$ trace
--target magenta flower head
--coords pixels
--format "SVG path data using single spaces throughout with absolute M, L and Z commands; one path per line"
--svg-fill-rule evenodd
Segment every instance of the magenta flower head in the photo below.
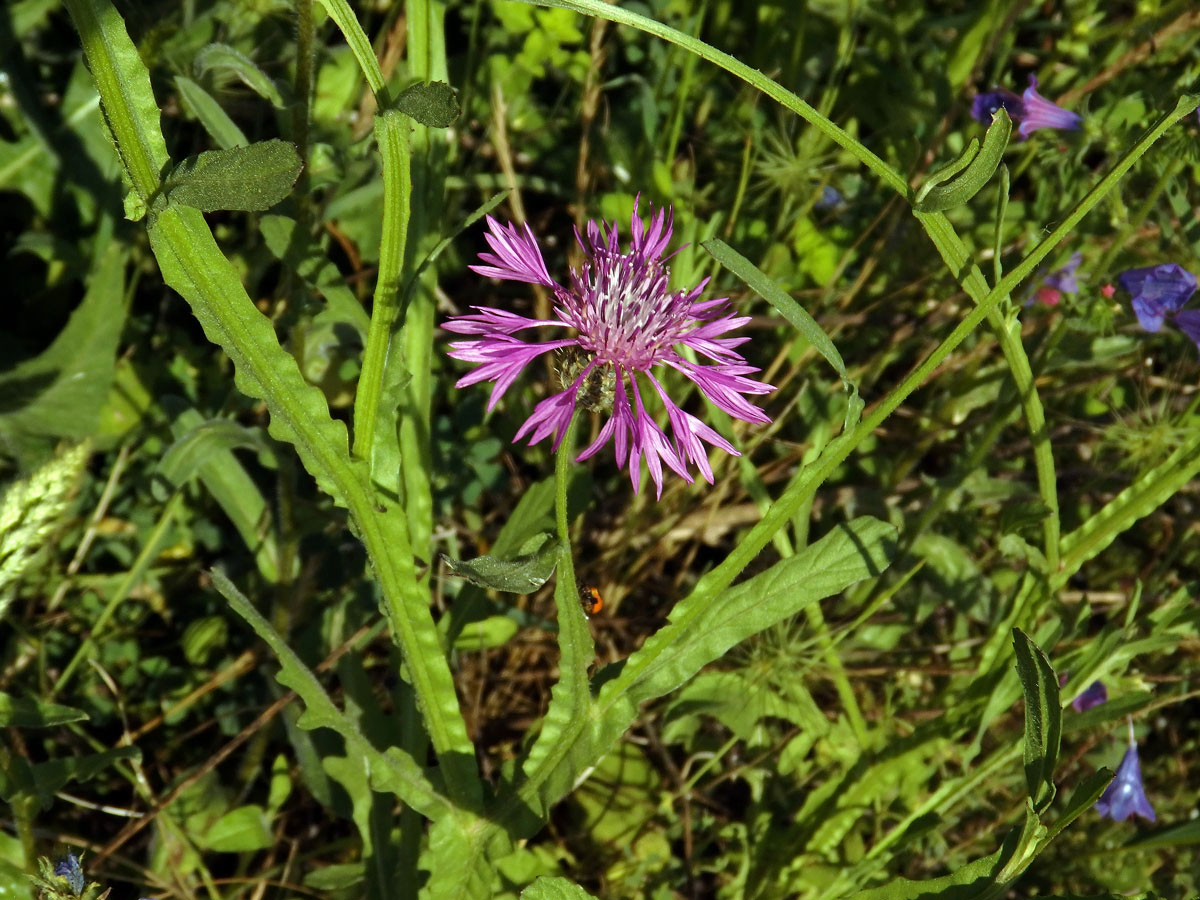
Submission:
M 1102 817 L 1107 816 L 1116 821 L 1122 821 L 1136 814 L 1152 822 L 1156 822 L 1156 815 L 1145 794 L 1142 779 L 1136 744 L 1131 741 L 1113 780 L 1095 805 L 1096 810 Z
M 1084 691 L 1072 700 L 1072 706 L 1076 712 L 1082 712 L 1107 702 L 1108 697 L 1105 685 L 1097 679 Z
M 707 399 L 734 417 L 761 425 L 771 420 L 743 396 L 767 394 L 775 387 L 744 377 L 758 371 L 733 350 L 749 338 L 722 336 L 750 320 L 730 313 L 726 299 L 699 300 L 708 279 L 690 290 L 670 291 L 665 252 L 673 232 L 671 211 L 663 208 L 642 220 L 635 200 L 628 251 L 621 251 L 617 224 L 588 222 L 585 237 L 575 234 L 587 258 L 580 269 L 570 271 L 569 287 L 551 279 L 532 231 L 488 218 L 491 253 L 479 254 L 482 264 L 470 267 L 475 273 L 500 279 L 540 284 L 554 292 L 554 317 L 540 321 L 489 307 L 474 307 L 478 313 L 453 317 L 443 325 L 447 330 L 477 338 L 451 343 L 450 357 L 480 365 L 457 382 L 460 387 L 484 381 L 495 382 L 487 408 L 491 410 L 528 364 L 540 355 L 554 351 L 561 391 L 541 400 L 513 438 L 515 442 L 528 434 L 531 445 L 553 434 L 556 449 L 577 407 L 609 414 L 596 439 L 576 457 L 587 460 L 612 439 L 618 468 L 627 463 L 635 494 L 640 487 L 642 458 L 661 497 L 663 464 L 691 483 L 690 462 L 710 484 L 714 478 L 702 440 L 733 455 L 741 455 L 717 432 L 676 405 L 653 370 L 674 369 L 692 382 Z M 672 432 L 671 440 L 646 410 L 640 379 L 649 385 L 663 403 Z M 542 342 L 527 342 L 515 336 L 518 331 L 544 326 L 568 329 L 566 336 Z M 684 346 L 709 363 L 692 363 L 679 352 Z
M 1036 89 L 1038 82 L 1036 76 L 1031 74 L 1029 78 L 1029 85 L 1020 97 L 1010 91 L 1002 89 L 976 94 L 972 104 L 971 116 L 987 126 L 998 108 L 1004 108 L 1008 113 L 1022 140 L 1028 138 L 1034 131 L 1045 128 L 1067 130 L 1079 130 L 1083 121 L 1079 115 L 1066 110 L 1042 96 Z

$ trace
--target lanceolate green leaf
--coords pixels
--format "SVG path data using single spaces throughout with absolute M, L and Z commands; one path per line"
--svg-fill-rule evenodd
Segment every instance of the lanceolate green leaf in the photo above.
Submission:
M 371 91 L 377 95 L 383 90 L 385 82 L 373 49 L 355 14 L 346 0 L 320 0 L 322 5 L 341 31 L 367 81 Z
M 1017 670 L 1025 695 L 1025 740 L 1024 761 L 1028 793 L 1038 811 L 1044 810 L 1054 798 L 1055 788 L 1053 776 L 1061 741 L 1062 719 L 1057 676 L 1041 649 L 1020 629 L 1014 628 L 1013 633 Z
M 150 83 L 149 74 L 127 32 L 123 21 L 110 0 L 67 0 L 66 4 L 80 37 L 90 70 L 99 90 L 102 106 L 124 167 L 136 193 L 143 203 L 148 202 L 158 186 L 161 174 L 169 159 L 159 124 L 160 114 Z
M 112 383 L 125 313 L 127 246 L 114 242 L 97 257 L 86 277 L 87 289 L 83 299 L 48 349 L 37 356 L 24 361 L 0 374 L 0 442 L 19 447 L 22 436 L 83 439 L 94 434 L 99 426 L 101 411 Z
M 1136 521 L 1152 512 L 1200 473 L 1200 434 L 1194 434 L 1162 463 L 1144 474 L 1074 531 L 1063 537 L 1061 567 L 1054 580 L 1054 586 L 1060 586 L 1076 573 L 1082 565 L 1100 553 Z
M 1001 108 L 995 114 L 986 134 L 981 150 L 977 154 L 971 154 L 965 169 L 959 174 L 958 163 L 951 164 L 951 170 L 956 176 L 947 181 L 932 184 L 919 193 L 914 205 L 921 212 L 943 211 L 966 203 L 989 181 L 999 165 L 1008 142 L 1012 123 L 1006 111 Z
M 770 278 L 747 259 L 719 239 L 704 242 L 701 246 L 721 264 L 772 305 L 831 365 L 848 388 L 856 391 L 849 379 L 844 362 L 835 345 L 812 316 Z
M 604 754 L 635 719 L 640 704 L 668 693 L 739 642 L 803 610 L 809 604 L 836 593 L 858 581 L 881 573 L 889 564 L 896 529 L 885 523 L 864 516 L 838 528 L 792 557 L 775 564 L 769 570 L 715 596 L 697 593 L 678 604 L 665 625 L 628 659 L 601 672 L 596 680 L 605 682 L 597 699 L 590 704 L 577 738 L 556 748 L 554 769 L 538 773 L 518 788 L 519 802 L 507 801 L 499 817 L 519 819 L 529 809 L 543 811 L 569 791 L 578 777 Z
M 194 64 L 196 75 L 202 75 L 208 72 L 226 70 L 232 72 L 245 84 L 278 109 L 283 109 L 285 103 L 278 87 L 272 79 L 250 59 L 232 46 L 220 43 L 206 45 L 197 55 Z
M 70 707 L 52 703 L 45 703 L 34 698 L 14 697 L 6 693 L 0 692 L 0 727 L 9 728 L 37 728 L 52 727 L 71 722 L 87 720 L 89 716 L 86 712 Z
M 240 146 L 245 146 L 250 143 L 245 134 L 220 105 L 203 87 L 185 76 L 175 76 L 176 87 L 185 106 L 199 121 L 218 147 L 225 149 Z
M 1093 807 L 1113 778 L 1113 772 L 1107 768 L 1103 767 L 1085 778 L 1071 795 L 1066 808 L 1056 820 L 1046 835 L 1046 843 L 1054 839 L 1057 835 L 1080 815 Z

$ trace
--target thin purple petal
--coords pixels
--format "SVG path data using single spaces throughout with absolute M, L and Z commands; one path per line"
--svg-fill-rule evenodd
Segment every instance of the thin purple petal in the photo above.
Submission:
M 1140 298 L 1150 304 L 1151 309 L 1163 311 L 1156 313 L 1161 327 L 1161 314 L 1180 309 L 1196 290 L 1197 281 L 1194 275 L 1177 264 L 1170 263 L 1127 270 L 1118 276 L 1119 285 L 1136 300 Z M 1158 327 L 1150 328 L 1143 321 L 1143 327 L 1151 331 L 1157 331 Z
M 1200 352 L 1200 310 L 1181 310 L 1175 314 L 1173 321 L 1180 329 L 1197 347 Z
M 536 444 L 549 435 L 554 434 L 553 449 L 557 448 L 574 413 L 576 404 L 576 390 L 570 389 L 550 396 L 539 402 L 530 416 L 520 427 L 512 439 L 514 443 L 520 440 L 532 431 L 528 441 L 530 445 Z
M 1096 680 L 1072 701 L 1072 706 L 1076 711 L 1081 713 L 1106 702 L 1108 698 L 1106 686 L 1100 681 Z
M 522 329 L 544 325 L 559 325 L 558 320 L 543 320 L 533 319 L 504 311 L 488 307 L 472 307 L 480 313 L 450 317 L 443 325 L 446 330 L 461 334 L 512 334 Z
M 1131 305 L 1142 329 L 1151 333 L 1158 332 L 1162 326 L 1166 312 L 1162 305 L 1155 301 L 1140 297 L 1135 297 Z
M 1013 121 L 1017 122 L 1026 115 L 1023 100 L 1013 92 L 1001 88 L 990 92 L 984 92 L 976 94 L 972 103 L 971 114 L 974 119 L 985 125 L 990 125 L 996 111 L 1002 108 L 1006 110 Z
M 555 287 L 556 283 L 549 275 L 535 237 L 526 223 L 520 232 L 514 224 L 502 225 L 491 216 L 486 216 L 490 231 L 484 237 L 494 253 L 479 253 L 479 259 L 488 265 L 467 267 L 478 274 L 499 279 L 541 284 L 547 287 Z
M 1078 114 L 1066 110 L 1042 96 L 1036 89 L 1038 83 L 1036 76 L 1030 74 L 1029 84 L 1022 96 L 1024 111 L 1020 118 L 1018 130 L 1021 136 L 1026 138 L 1034 131 L 1045 128 L 1065 130 L 1077 130 L 1081 127 L 1082 119 Z
M 1151 822 L 1156 822 L 1156 815 L 1145 794 L 1142 779 L 1136 744 L 1130 744 L 1116 773 L 1115 777 L 1094 807 L 1100 815 L 1109 817 L 1117 821 L 1123 821 L 1133 815 L 1141 816 Z
M 464 341 L 452 343 L 448 356 L 468 362 L 480 363 L 480 367 L 463 376 L 455 383 L 459 389 L 482 381 L 495 381 L 487 407 L 490 412 L 502 396 L 529 363 L 540 355 L 560 347 L 574 344 L 574 340 L 567 340 L 535 344 L 528 344 L 512 338 L 497 338 L 493 340 Z

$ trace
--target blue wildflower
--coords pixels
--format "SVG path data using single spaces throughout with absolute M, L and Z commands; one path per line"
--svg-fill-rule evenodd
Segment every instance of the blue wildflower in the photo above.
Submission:
M 1102 817 L 1107 816 L 1116 821 L 1123 821 L 1133 815 L 1138 815 L 1152 822 L 1156 822 L 1156 815 L 1145 794 L 1141 774 L 1136 743 L 1131 740 L 1128 748 L 1118 768 L 1116 775 L 1095 806 L 1096 810 Z
M 814 204 L 814 208 L 820 211 L 826 211 L 834 209 L 843 202 L 843 197 L 836 189 L 829 185 L 824 185 L 822 189 L 822 194 L 820 199 Z
M 1118 280 L 1122 288 L 1132 296 L 1132 306 L 1141 327 L 1152 333 L 1160 330 L 1165 320 L 1171 320 L 1200 349 L 1200 310 L 1188 310 L 1182 309 L 1196 290 L 1197 280 L 1195 276 L 1174 262 L 1129 270 L 1120 274 Z
M 1022 140 L 1028 138 L 1034 131 L 1045 128 L 1067 130 L 1079 130 L 1083 119 L 1077 114 L 1066 110 L 1042 96 L 1036 89 L 1038 82 L 1036 76 L 1031 74 L 1029 78 L 1029 85 L 1021 96 L 1004 89 L 978 93 L 973 100 L 971 114 L 976 120 L 986 125 L 990 123 L 996 111 L 1001 108 L 1005 109 L 1015 125 Z
M 985 125 L 989 125 L 996 112 L 1002 108 L 1006 110 L 1010 118 L 1015 122 L 1024 117 L 1025 113 L 1025 107 L 1020 97 L 1011 91 L 1004 89 L 997 89 L 993 91 L 977 93 L 972 102 L 971 117 Z
M 1100 680 L 1095 681 L 1072 701 L 1072 706 L 1076 711 L 1081 713 L 1106 702 L 1108 698 L 1106 687 Z
M 55 875 L 65 878 L 74 895 L 78 896 L 82 894 L 85 886 L 85 879 L 79 859 L 73 853 L 69 852 L 63 860 L 56 863 L 54 870 Z
M 1077 293 L 1079 288 L 1075 273 L 1082 260 L 1082 252 L 1075 252 L 1063 266 L 1047 275 L 1025 305 L 1030 306 L 1036 300 L 1047 306 L 1055 306 L 1060 302 L 1064 293 Z

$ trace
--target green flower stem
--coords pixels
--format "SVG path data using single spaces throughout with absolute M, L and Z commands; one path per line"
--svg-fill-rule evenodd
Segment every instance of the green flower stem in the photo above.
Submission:
M 1052 449 L 1046 427 L 1044 409 L 1034 383 L 1031 367 L 1020 336 L 1020 323 L 1016 316 L 1006 316 L 994 304 L 987 312 L 986 318 L 996 335 L 1003 355 L 1012 375 L 1032 441 L 1035 470 L 1040 496 L 1048 512 L 1043 522 L 1043 549 L 1048 569 L 1047 575 L 1057 570 L 1059 558 L 1060 524 L 1056 477 Z M 943 214 L 914 212 L 941 255 L 950 271 L 957 274 L 964 289 L 979 305 L 988 297 L 989 291 L 985 277 L 972 260 L 966 247 Z M 1000 304 L 1009 299 L 1007 294 L 1000 298 Z
M 233 267 L 220 251 L 202 215 L 197 210 L 168 206 L 159 211 L 149 229 L 152 247 L 167 283 L 185 297 L 209 339 L 220 346 L 233 361 L 237 386 L 247 394 L 267 402 L 272 435 L 293 445 L 306 469 L 338 502 L 347 507 L 372 562 L 393 639 L 399 645 L 451 799 L 462 807 L 477 809 L 482 801 L 482 787 L 446 656 L 430 611 L 428 594 L 419 583 L 403 510 L 377 501 L 364 465 L 351 461 L 344 427 L 330 418 L 324 397 L 301 377 L 295 360 L 281 348 L 271 323 L 255 308 Z M 110 0 L 66 0 L 91 70 L 95 72 L 107 120 L 128 175 L 140 195 L 149 200 L 167 160 L 148 74 Z
M 575 453 L 575 440 L 580 414 L 575 412 L 556 451 L 555 474 L 555 515 L 559 544 L 559 559 L 556 576 L 555 599 L 559 631 L 560 677 L 552 691 L 550 708 L 542 725 L 542 731 L 522 766 L 525 781 L 521 785 L 521 791 L 531 796 L 563 759 L 588 723 L 591 698 L 587 670 L 594 658 L 594 644 L 586 617 L 581 608 L 575 576 L 569 528 L 568 490 Z
M 392 332 L 399 312 L 399 289 L 404 260 L 411 206 L 412 185 L 410 171 L 411 154 L 410 139 L 411 126 L 406 116 L 394 111 L 384 111 L 375 116 L 374 129 L 383 164 L 384 198 L 379 270 L 360 376 L 355 396 L 353 455 L 361 459 L 371 460 Z
M 398 399 L 401 409 L 398 434 L 400 482 L 413 545 L 421 556 L 429 553 L 433 530 L 432 462 L 432 421 L 437 272 L 436 267 L 422 265 L 434 252 L 444 232 L 446 150 L 445 131 L 414 123 L 411 140 L 414 190 L 405 267 L 412 281 L 406 289 L 403 328 L 392 343 L 401 356 L 392 366 L 402 365 L 408 377 Z M 426 81 L 448 81 L 444 28 L 445 4 L 442 0 L 406 0 L 408 70 L 411 76 Z
M 566 582 L 572 592 L 577 592 L 571 547 L 568 510 L 568 491 L 579 414 L 577 410 L 572 416 L 555 456 L 555 515 L 557 534 L 560 545 L 559 560 L 556 579 L 558 583 Z
M 301 172 L 294 189 L 294 195 L 297 208 L 297 219 L 302 233 L 308 233 L 310 211 L 309 184 L 309 125 L 310 107 L 313 85 L 313 17 L 312 0 L 296 0 L 295 4 L 297 37 L 291 136 L 303 165 Z

